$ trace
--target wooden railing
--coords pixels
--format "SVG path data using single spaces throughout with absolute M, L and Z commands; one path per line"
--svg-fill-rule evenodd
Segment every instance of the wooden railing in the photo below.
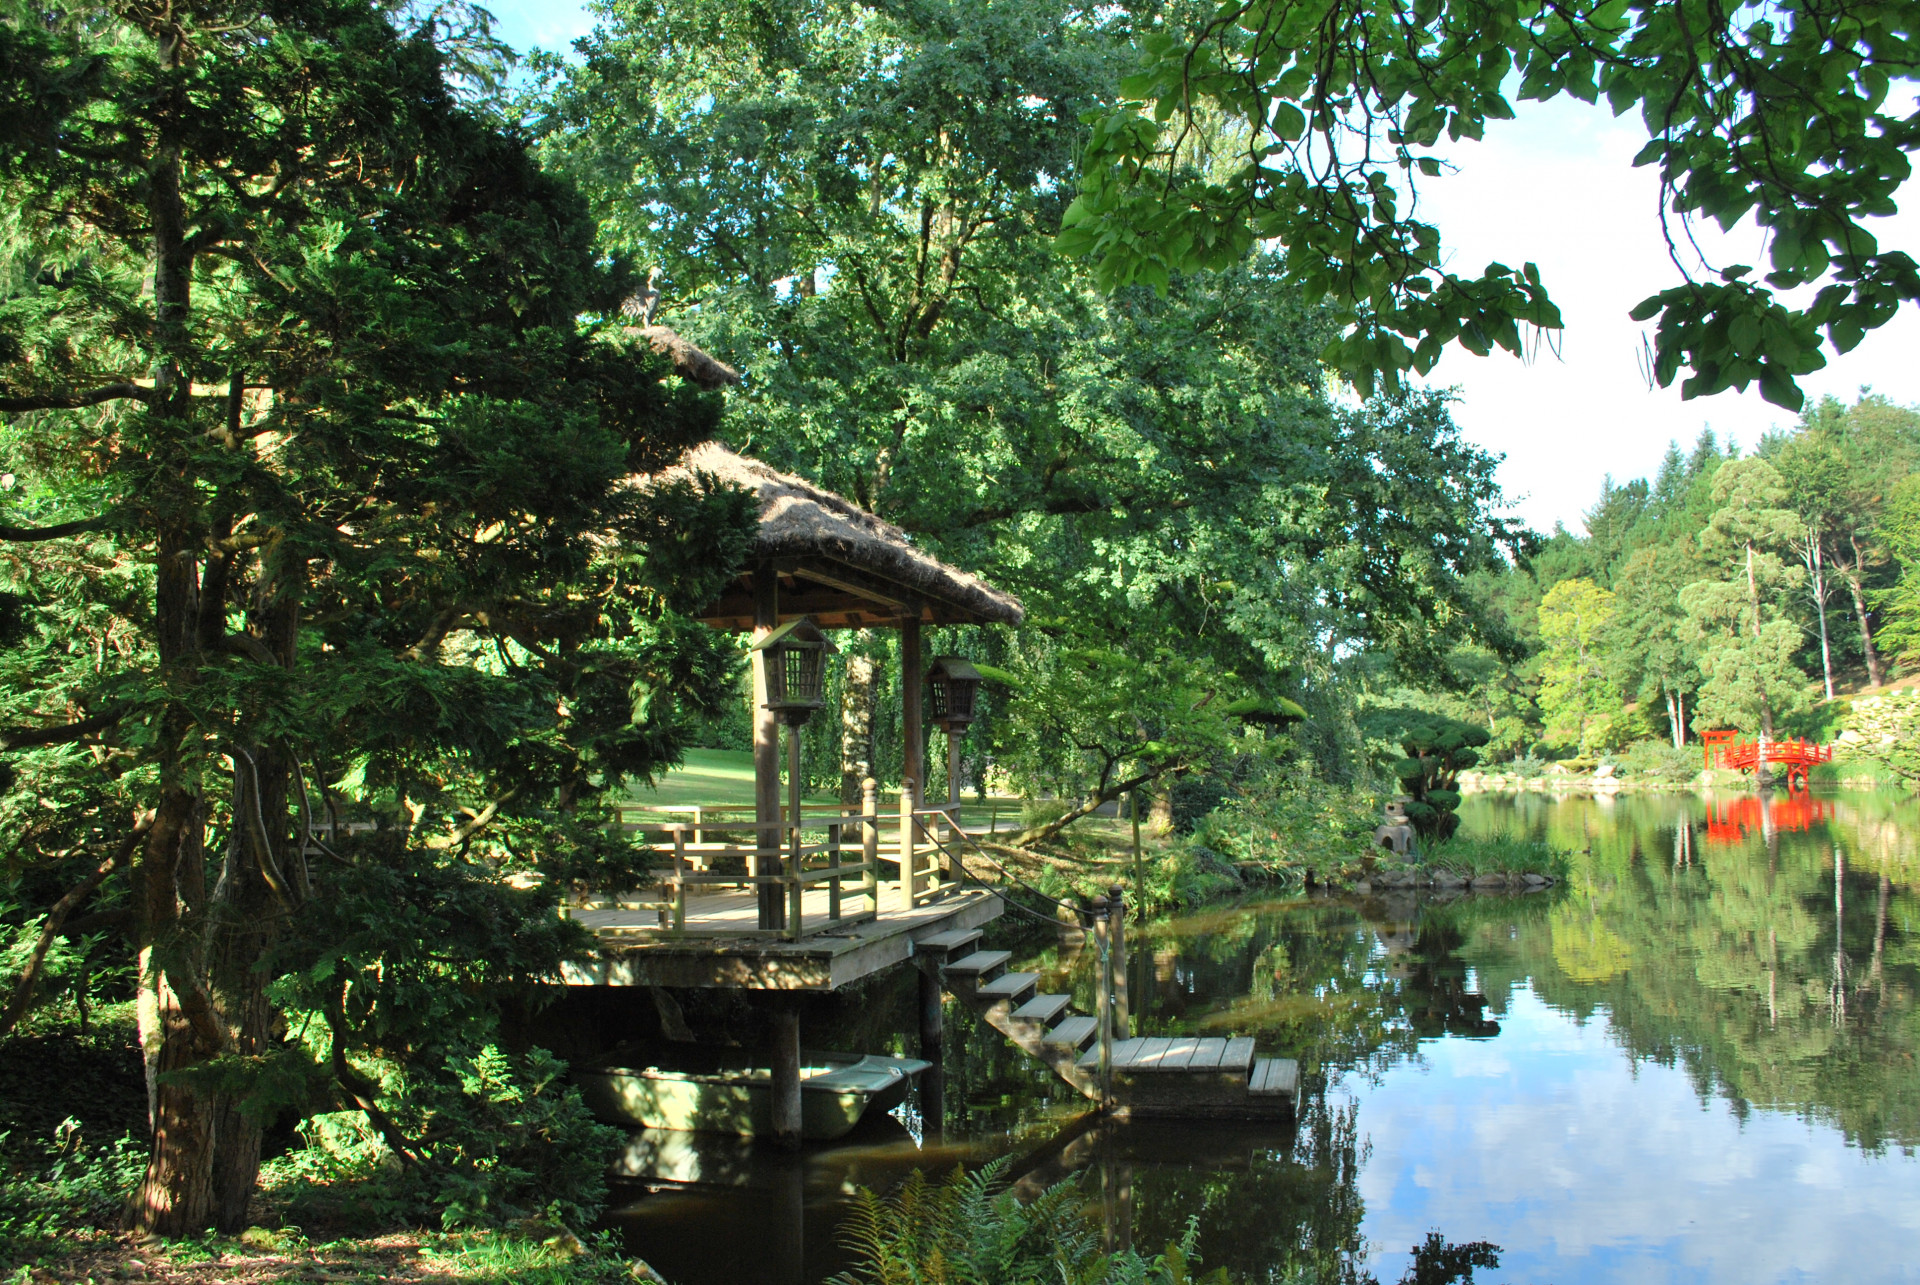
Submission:
M 720 819 L 753 811 L 751 805 L 622 806 L 622 828 L 652 845 L 670 860 L 655 887 L 659 898 L 620 904 L 659 913 L 662 931 L 680 936 L 689 933 L 687 898 L 702 887 L 748 889 L 780 887 L 786 926 L 776 929 L 709 929 L 727 935 L 782 937 L 791 940 L 875 918 L 881 913 L 885 882 L 894 883 L 897 908 L 915 908 L 948 895 L 960 882 L 960 872 L 943 861 L 938 837 L 953 826 L 944 809 L 915 809 L 911 782 L 905 783 L 896 809 L 882 813 L 877 785 L 869 780 L 858 810 L 835 804 L 804 805 L 797 825 L 783 807 L 780 821 Z M 827 914 L 808 925 L 805 913 L 806 892 L 822 888 L 827 891 Z M 895 878 L 882 880 L 882 862 L 893 866 Z M 627 819 L 636 816 L 661 815 L 661 821 Z

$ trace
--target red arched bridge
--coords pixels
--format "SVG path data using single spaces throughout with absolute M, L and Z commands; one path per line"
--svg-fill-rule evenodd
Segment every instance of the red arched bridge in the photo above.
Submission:
M 1718 766 L 1744 772 L 1756 771 L 1763 761 L 1769 768 L 1787 774 L 1790 786 L 1804 786 L 1812 766 L 1833 761 L 1833 746 L 1816 744 L 1801 738 L 1790 740 L 1741 739 L 1740 734 L 1733 731 L 1707 731 L 1702 733 L 1704 768 Z

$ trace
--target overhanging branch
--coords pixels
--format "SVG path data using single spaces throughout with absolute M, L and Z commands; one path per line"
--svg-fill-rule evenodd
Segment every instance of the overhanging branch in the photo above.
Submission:
M 14 413 L 47 409 L 78 409 L 124 398 L 149 403 L 153 396 L 153 390 L 130 382 L 118 382 L 80 393 L 58 393 L 21 397 L 0 397 L 0 413 Z

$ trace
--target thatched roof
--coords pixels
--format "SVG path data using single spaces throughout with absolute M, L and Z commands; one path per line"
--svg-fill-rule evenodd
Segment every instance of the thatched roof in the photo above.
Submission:
M 668 357 L 680 375 L 708 390 L 739 384 L 741 376 L 737 370 L 713 357 L 686 340 L 670 328 L 662 325 L 649 325 L 644 327 L 626 329 L 627 333 L 645 341 L 656 353 Z
M 809 614 L 823 627 L 883 625 L 914 615 L 928 623 L 1020 623 L 1025 611 L 1019 600 L 913 546 L 906 533 L 826 489 L 710 442 L 695 448 L 659 479 L 706 476 L 759 494 L 760 527 L 751 563 L 769 567 L 781 577 L 779 612 L 782 621 Z M 753 606 L 751 570 L 700 617 L 711 625 L 732 629 L 751 628 Z

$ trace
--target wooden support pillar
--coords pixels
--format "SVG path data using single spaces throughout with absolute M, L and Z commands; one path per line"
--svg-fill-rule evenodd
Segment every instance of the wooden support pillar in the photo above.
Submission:
M 944 1118 L 944 1049 L 943 992 L 936 964 L 919 969 L 919 1056 L 933 1065 L 920 1077 L 922 1124 L 927 1133 L 937 1133 L 942 1129 Z
M 1127 963 L 1124 888 L 1116 883 L 1109 888 L 1109 916 L 1110 946 L 1112 954 L 1112 973 L 1114 978 L 1113 1023 L 1115 1038 L 1121 1040 L 1130 1039 L 1130 1016 L 1128 990 L 1129 972 Z
M 780 723 L 774 711 L 766 708 L 767 690 L 764 653 L 753 653 L 753 743 L 755 819 L 764 828 L 779 822 L 782 814 L 780 794 Z M 759 643 L 778 626 L 778 577 L 772 566 L 763 564 L 753 572 L 754 616 L 752 643 Z M 757 832 L 752 872 L 756 876 L 778 875 L 782 865 L 782 845 L 777 829 L 763 828 Z M 785 900 L 779 883 L 757 884 L 759 929 L 776 930 L 785 927 Z
M 796 1001 L 782 996 L 774 1001 L 772 1027 L 773 1037 L 770 1062 L 773 1140 L 778 1147 L 796 1151 L 802 1143 L 802 1106 L 800 1080 L 800 1022 Z
M 923 724 L 923 702 L 924 680 L 921 621 L 917 613 L 910 617 L 903 617 L 900 623 L 902 658 L 902 694 L 901 705 L 904 742 L 904 776 L 915 783 L 915 807 L 925 807 L 923 788 L 927 779 L 925 759 L 926 741 Z

